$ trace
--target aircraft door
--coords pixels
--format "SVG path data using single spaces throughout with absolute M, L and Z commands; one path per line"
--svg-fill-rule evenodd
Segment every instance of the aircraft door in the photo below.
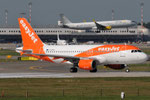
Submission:
M 126 47 L 127 46 L 123 46 L 121 49 L 120 53 L 120 57 L 126 57 L 126 51 L 125 53 Z
M 127 55 L 126 54 L 126 50 L 125 52 L 126 48 L 126 45 L 122 47 L 120 53 L 120 63 L 125 64 L 126 64 L 126 59 L 127 61 L 126 57 Z

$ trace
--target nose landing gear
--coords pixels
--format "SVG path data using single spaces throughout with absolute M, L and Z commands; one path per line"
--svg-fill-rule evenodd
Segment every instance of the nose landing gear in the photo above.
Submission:
M 127 68 L 126 70 L 125 68 L 125 72 L 128 72 L 126 73 L 130 72 L 130 69 Z
M 125 72 L 128 72 L 126 73 L 130 72 L 129 66 L 125 64 Z

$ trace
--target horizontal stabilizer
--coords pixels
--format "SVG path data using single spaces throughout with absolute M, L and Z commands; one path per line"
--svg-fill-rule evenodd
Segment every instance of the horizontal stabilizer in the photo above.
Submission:
M 16 47 L 16 51 L 22 52 L 28 54 L 32 54 L 33 50 L 31 49 L 25 50 L 17 49 Z

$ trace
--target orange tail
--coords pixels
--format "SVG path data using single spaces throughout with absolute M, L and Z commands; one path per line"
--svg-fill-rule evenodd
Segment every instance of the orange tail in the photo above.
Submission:
M 23 45 L 23 50 L 31 49 L 33 53 L 43 53 L 43 48 L 44 44 L 43 43 L 36 33 L 34 31 L 31 26 L 27 21 L 25 18 L 18 18 L 20 28 L 21 32 L 22 39 Z

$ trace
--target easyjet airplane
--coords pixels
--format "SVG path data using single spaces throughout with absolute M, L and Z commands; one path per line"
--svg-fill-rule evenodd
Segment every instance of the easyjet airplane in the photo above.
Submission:
M 31 56 L 54 63 L 66 63 L 73 64 L 73 66 L 74 67 L 70 68 L 70 72 L 77 72 L 77 70 L 78 68 L 86 70 L 88 70 L 91 72 L 97 72 L 97 65 L 104 65 L 114 69 L 121 69 L 126 68 L 126 71 L 129 71 L 127 64 L 136 64 L 145 62 L 148 58 L 149 57 L 138 48 L 134 46 L 128 45 L 47 45 L 42 42 L 38 36 L 34 31 L 30 25 L 25 18 L 20 18 L 18 19 L 21 32 L 23 47 L 17 48 L 16 49 L 17 52 L 21 53 L 21 55 L 24 54 L 28 56 Z

